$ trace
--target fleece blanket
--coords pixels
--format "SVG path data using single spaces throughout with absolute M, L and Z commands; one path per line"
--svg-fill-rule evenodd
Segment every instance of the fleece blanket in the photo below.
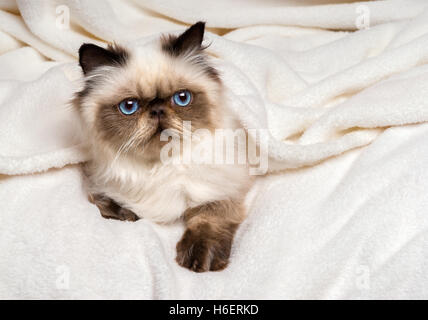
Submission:
M 327 299 L 428 298 L 428 2 L 424 0 L 393 0 L 361 2 L 341 0 L 198 1 L 134 0 L 121 1 L 57 0 L 0 0 L 0 298 L 46 298 L 217 299 L 238 298 Z M 184 230 L 180 223 L 162 226 L 143 220 L 131 223 L 103 219 L 84 194 L 80 163 L 88 159 L 76 134 L 76 117 L 69 103 L 81 75 L 77 62 L 77 50 L 82 43 L 144 42 L 165 32 L 179 32 L 199 19 L 207 22 L 207 51 L 220 71 L 227 89 L 228 106 L 236 112 L 245 128 L 268 130 L 269 174 L 258 177 L 246 200 L 248 217 L 239 229 L 234 243 L 229 267 L 225 271 L 196 274 L 175 264 L 175 245 Z

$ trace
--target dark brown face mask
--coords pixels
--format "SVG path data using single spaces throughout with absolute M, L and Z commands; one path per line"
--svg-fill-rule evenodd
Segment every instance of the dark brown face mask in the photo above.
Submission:
M 160 85 L 150 88 L 138 87 L 135 94 L 131 96 L 125 93 L 112 97 L 100 104 L 95 112 L 95 120 L 94 127 L 98 136 L 115 150 L 122 150 L 126 147 L 126 151 L 135 155 L 141 154 L 144 149 L 146 157 L 149 153 L 151 158 L 157 158 L 163 145 L 168 142 L 159 141 L 161 132 L 166 129 L 172 129 L 180 135 L 183 133 L 183 121 L 190 121 L 192 130 L 203 128 L 215 130 L 218 110 L 215 99 L 210 101 L 203 83 L 194 83 L 186 79 L 186 75 L 174 79 L 168 86 Z M 77 104 L 91 98 L 91 94 L 103 81 L 103 72 L 96 73 L 99 68 L 107 66 L 111 68 L 109 77 L 114 77 L 114 68 L 121 69 L 126 68 L 132 58 L 131 52 L 119 46 L 109 46 L 105 49 L 93 44 L 83 44 L 79 51 L 79 62 L 86 77 L 85 88 L 77 94 Z M 204 32 L 204 23 L 198 22 L 192 26 L 179 36 L 168 35 L 161 38 L 160 50 L 167 56 L 173 59 L 178 59 L 192 55 L 191 63 L 207 76 L 210 82 L 216 82 L 219 87 L 221 82 L 217 71 L 209 65 L 203 51 L 202 43 Z M 124 84 L 125 88 L 139 86 L 134 83 Z M 158 79 L 164 75 L 156 75 Z

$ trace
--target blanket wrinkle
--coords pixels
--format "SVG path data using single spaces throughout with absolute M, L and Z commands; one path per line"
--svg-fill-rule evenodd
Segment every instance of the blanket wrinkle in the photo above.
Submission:
M 424 0 L 355 1 L 351 0 L 249 0 L 202 2 L 195 0 L 170 1 L 164 0 L 116 0 L 98 1 L 76 0 L 9 0 L 0 2 L 0 200 L 0 298 L 108 298 L 155 299 L 278 298 L 355 298 L 418 298 L 428 298 L 428 256 L 422 251 L 427 245 L 428 144 L 428 2 Z M 175 247 L 183 231 L 183 224 L 157 225 L 143 220 L 127 223 L 102 219 L 97 208 L 87 200 L 79 164 L 87 160 L 84 143 L 78 135 L 78 117 L 70 102 L 81 83 L 82 73 L 77 63 L 78 47 L 86 42 L 102 45 L 111 42 L 142 45 L 162 34 L 182 32 L 185 27 L 199 20 L 207 21 L 206 50 L 224 83 L 227 104 L 247 129 L 268 130 L 268 139 L 262 150 L 269 149 L 269 175 L 258 177 L 246 200 L 249 215 L 237 232 L 229 267 L 221 273 L 195 274 L 178 266 L 175 261 Z M 361 269 L 367 273 L 368 288 L 360 286 Z M 362 19 L 370 24 L 366 30 L 357 24 Z
M 199 20 L 206 20 L 209 27 L 236 28 L 252 25 L 268 24 L 279 25 L 287 25 L 305 27 L 318 27 L 328 29 L 345 29 L 356 30 L 356 13 L 359 7 L 369 8 L 373 25 L 377 25 L 386 21 L 398 21 L 412 18 L 428 5 L 424 0 L 397 0 L 368 3 L 363 1 L 349 1 L 355 3 L 348 3 L 313 5 L 305 5 L 307 1 L 299 1 L 299 6 L 288 5 L 280 6 L 274 1 L 265 3 L 258 1 L 234 1 L 233 6 L 227 1 L 219 1 L 206 6 L 204 12 L 197 12 L 191 9 L 198 5 L 198 0 L 182 0 L 180 6 L 171 6 L 167 0 L 139 1 L 144 7 L 164 14 L 175 19 L 193 23 Z M 241 8 L 245 4 L 245 15 L 243 15 Z M 260 14 L 262 9 L 264 14 Z

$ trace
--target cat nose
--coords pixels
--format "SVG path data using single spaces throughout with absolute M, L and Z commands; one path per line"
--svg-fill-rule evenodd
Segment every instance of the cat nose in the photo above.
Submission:
M 150 115 L 152 118 L 157 117 L 161 117 L 165 116 L 165 110 L 164 106 L 160 105 L 156 105 L 158 106 L 153 106 L 150 111 Z

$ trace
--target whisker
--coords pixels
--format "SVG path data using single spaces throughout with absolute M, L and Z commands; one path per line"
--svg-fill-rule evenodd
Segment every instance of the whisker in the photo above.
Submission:
M 124 143 L 121 145 L 116 154 L 114 159 L 113 160 L 112 165 L 116 164 L 115 163 L 122 154 L 126 154 L 137 140 L 140 137 L 147 133 L 148 130 L 147 129 L 142 131 L 138 130 Z

